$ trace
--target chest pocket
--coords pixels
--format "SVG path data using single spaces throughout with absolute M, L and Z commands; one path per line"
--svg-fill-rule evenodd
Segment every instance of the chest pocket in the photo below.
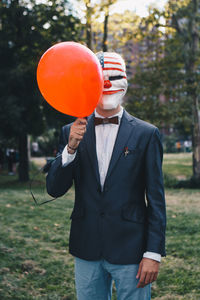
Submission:
M 121 158 L 125 161 L 132 160 L 139 157 L 141 153 L 141 150 L 138 148 L 129 149 L 128 146 L 126 149 L 126 146 L 123 150 L 122 155 L 121 153 Z

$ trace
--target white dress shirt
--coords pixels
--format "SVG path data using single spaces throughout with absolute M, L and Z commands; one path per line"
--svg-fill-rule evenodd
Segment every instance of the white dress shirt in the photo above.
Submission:
M 108 169 L 112 154 L 118 131 L 121 120 L 123 113 L 123 109 L 121 106 L 121 110 L 116 114 L 110 117 L 118 116 L 119 120 L 119 124 L 110 124 L 112 123 L 97 125 L 99 126 L 95 126 L 96 144 L 96 149 L 99 171 L 100 176 L 100 180 L 102 191 Z M 67 150 L 67 145 L 66 145 L 62 153 L 62 164 L 64 168 L 66 166 L 73 161 L 76 155 L 76 151 L 74 154 L 69 154 Z M 152 259 L 160 262 L 161 260 L 161 255 L 157 253 L 151 252 L 144 252 L 143 257 Z M 98 114 L 95 109 L 95 117 L 104 118 L 104 117 Z

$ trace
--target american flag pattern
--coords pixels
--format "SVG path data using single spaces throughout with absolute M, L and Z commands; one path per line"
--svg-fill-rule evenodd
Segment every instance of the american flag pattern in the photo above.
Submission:
M 104 66 L 103 68 L 104 74 L 110 77 L 119 76 L 123 76 L 126 80 L 126 71 L 125 64 L 123 60 L 120 55 L 119 55 L 115 53 L 110 53 L 104 52 Z
M 97 56 L 102 66 L 104 77 L 104 92 L 116 91 L 116 93 L 120 90 L 124 90 L 124 94 L 126 92 L 128 83 L 127 84 L 126 69 L 125 63 L 123 59 L 119 54 L 112 52 L 99 52 L 100 56 Z M 102 61 L 102 57 L 103 59 L 103 64 Z
M 96 54 L 98 58 L 103 70 L 104 82 L 104 86 L 103 93 L 102 97 L 99 102 L 99 106 L 103 108 L 104 109 L 113 109 L 123 102 L 123 99 L 126 93 L 128 85 L 126 74 L 126 68 L 125 63 L 123 59 L 119 54 L 112 52 L 100 52 Z

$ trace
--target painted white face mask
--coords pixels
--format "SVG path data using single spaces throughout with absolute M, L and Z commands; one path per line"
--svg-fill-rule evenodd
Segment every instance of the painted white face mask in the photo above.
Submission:
M 126 75 L 126 70 L 125 63 L 121 56 L 119 54 L 112 52 L 98 52 L 97 56 L 101 64 L 103 69 L 104 79 L 104 86 L 102 98 L 100 100 L 98 104 L 99 107 L 105 110 L 109 110 L 117 108 L 117 106 L 123 102 L 123 98 L 126 93 L 128 85 Z

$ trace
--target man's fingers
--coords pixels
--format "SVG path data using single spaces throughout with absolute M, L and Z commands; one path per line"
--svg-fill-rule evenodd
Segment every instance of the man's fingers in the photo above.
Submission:
M 143 287 L 143 284 L 141 279 L 142 277 L 142 270 L 143 262 L 141 261 L 139 265 L 138 272 L 136 276 L 136 279 L 140 278 L 140 279 L 137 285 L 137 288 Z
M 153 278 L 152 282 L 157 280 L 158 274 L 158 272 L 156 272 L 153 274 Z
M 144 286 L 151 283 L 157 279 L 159 269 L 159 265 L 160 263 L 154 260 L 146 258 L 143 258 L 141 262 L 140 261 L 140 265 L 136 278 L 140 278 L 140 279 L 137 286 L 139 288 L 145 287 Z
M 72 128 L 85 129 L 87 125 L 88 124 L 77 124 L 75 122 L 72 126 Z
M 71 126 L 69 139 L 71 147 L 77 148 L 84 135 L 86 131 L 87 120 L 83 118 L 79 118 L 74 122 L 72 126 Z
M 142 267 L 142 261 L 139 265 L 138 272 L 136 276 L 136 279 L 140 278 Z
M 85 133 L 85 130 L 81 130 L 73 132 L 73 136 L 75 134 L 79 136 L 83 137 Z
M 159 272 L 142 272 L 140 279 L 140 280 L 137 286 L 138 288 L 142 288 L 147 285 L 151 283 L 157 279 L 158 273 Z
M 156 274 L 152 273 L 150 278 L 150 282 L 148 283 L 152 283 L 154 280 L 154 275 Z
M 72 138 L 78 141 L 81 141 L 83 136 L 83 135 L 77 133 L 73 133 Z
M 143 288 L 145 285 L 145 283 L 143 282 L 138 281 L 140 282 L 138 283 L 137 288 Z
M 145 281 L 145 285 L 149 284 L 151 281 L 152 273 L 151 272 L 147 272 L 146 274 Z
M 73 123 L 76 123 L 78 126 L 79 124 L 86 125 L 87 124 L 87 120 L 84 118 L 77 118 L 75 122 Z
M 85 133 L 86 131 L 86 125 L 73 125 L 72 130 L 72 132 L 81 132 Z
M 138 287 L 144 287 L 145 283 L 146 272 L 142 271 L 141 274 L 139 282 L 137 286 Z

